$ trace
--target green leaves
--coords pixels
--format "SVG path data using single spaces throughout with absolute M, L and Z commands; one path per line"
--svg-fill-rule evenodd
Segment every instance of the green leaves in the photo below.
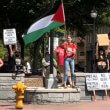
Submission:
M 0 39 L 0 58 L 4 58 L 4 57 L 6 54 L 6 50 L 3 46 L 3 43 Z
M 67 29 L 73 30 L 77 30 L 78 33 L 76 34 L 83 36 L 85 36 L 90 30 L 90 28 L 91 26 L 87 24 L 93 24 L 93 20 L 90 15 L 92 9 L 95 8 L 97 11 L 98 15 L 96 19 L 97 19 L 97 25 L 104 24 L 110 25 L 109 24 L 109 20 L 110 14 L 107 13 L 110 13 L 110 3 L 107 2 L 110 0 L 79 0 L 81 1 L 75 0 L 64 0 L 65 15 L 66 17 L 66 25 Z M 103 16 L 104 13 L 106 13 L 106 16 Z

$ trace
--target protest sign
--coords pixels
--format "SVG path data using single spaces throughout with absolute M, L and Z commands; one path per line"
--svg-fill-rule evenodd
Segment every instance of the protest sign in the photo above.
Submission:
M 3 31 L 3 35 L 4 45 L 7 45 L 16 44 L 17 41 L 16 36 L 16 30 L 14 29 L 4 29 Z
M 99 90 L 106 90 L 110 89 L 110 74 L 108 73 L 87 73 L 86 76 L 86 82 L 88 91 Z

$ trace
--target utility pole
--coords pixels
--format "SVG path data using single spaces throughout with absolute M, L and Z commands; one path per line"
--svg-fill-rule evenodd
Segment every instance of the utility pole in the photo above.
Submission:
M 92 53 L 93 51 L 92 55 L 92 59 L 93 63 L 91 70 L 93 73 L 96 72 L 96 67 L 95 62 L 96 64 L 95 60 L 96 48 L 96 30 L 95 21 L 97 16 L 97 12 L 94 8 L 91 12 L 91 16 L 93 19 L 93 40 L 92 38 L 93 42 L 92 40 L 93 46 L 92 44 L 93 48 Z

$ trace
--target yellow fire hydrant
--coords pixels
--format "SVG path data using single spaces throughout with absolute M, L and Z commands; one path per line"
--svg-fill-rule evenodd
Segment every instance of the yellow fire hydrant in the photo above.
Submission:
M 15 86 L 14 84 L 12 87 L 15 91 L 16 95 L 16 108 L 18 109 L 22 109 L 23 107 L 23 102 L 24 94 L 24 90 L 28 87 L 26 86 L 20 81 L 18 81 Z

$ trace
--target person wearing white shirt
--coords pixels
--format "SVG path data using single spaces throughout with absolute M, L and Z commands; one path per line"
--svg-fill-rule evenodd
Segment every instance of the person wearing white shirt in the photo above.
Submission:
M 26 65 L 26 67 L 27 73 L 31 73 L 31 66 L 29 62 L 27 60 Z

